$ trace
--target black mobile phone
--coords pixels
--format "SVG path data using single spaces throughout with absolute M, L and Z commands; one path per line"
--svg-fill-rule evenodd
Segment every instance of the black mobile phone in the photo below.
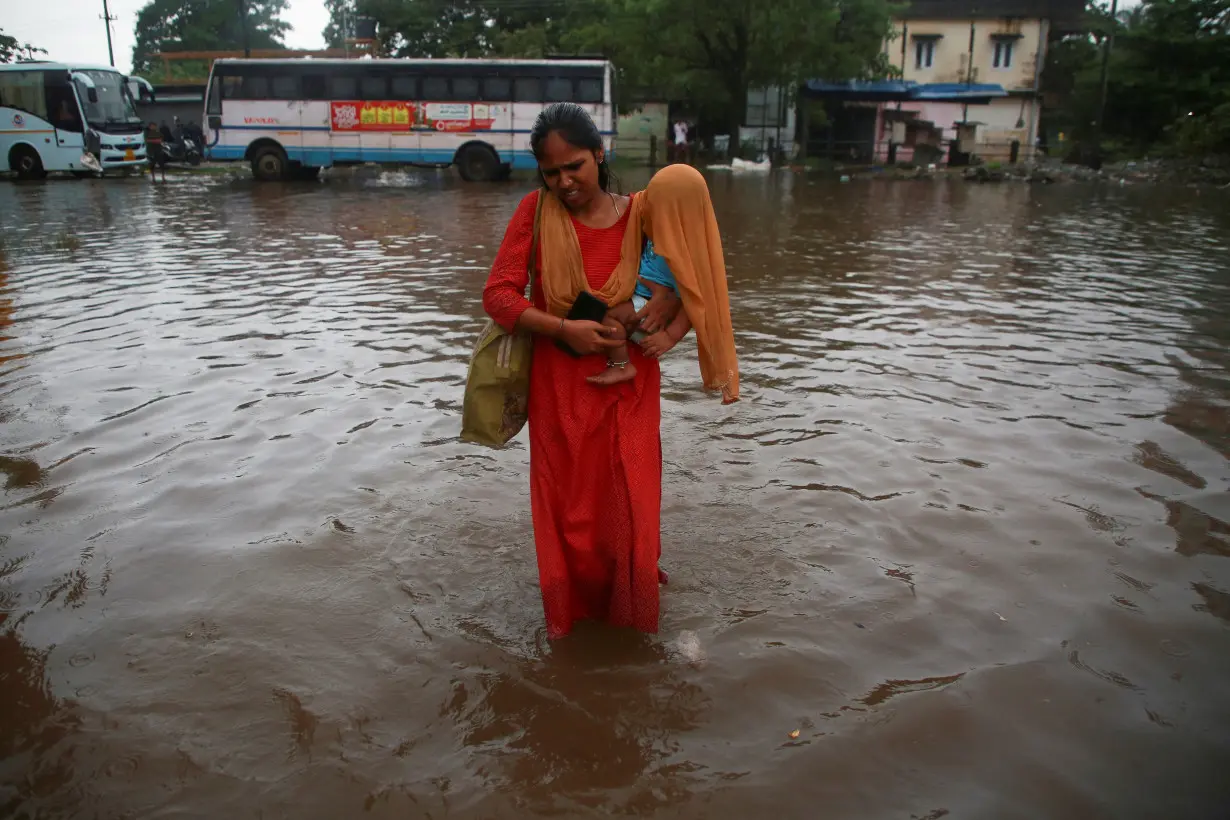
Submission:
M 592 321 L 601 323 L 605 316 L 608 308 L 602 301 L 587 291 L 582 291 L 578 295 L 571 308 L 565 318 L 572 321 Z M 556 339 L 556 345 L 560 348 L 574 357 L 582 356 L 561 340 Z

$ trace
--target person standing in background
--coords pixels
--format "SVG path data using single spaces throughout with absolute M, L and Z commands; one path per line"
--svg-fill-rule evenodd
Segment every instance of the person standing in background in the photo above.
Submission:
M 674 146 L 675 162 L 681 162 L 685 163 L 689 162 L 688 137 L 689 126 L 686 121 L 681 118 L 675 122 L 673 128 L 674 136 L 673 142 Z

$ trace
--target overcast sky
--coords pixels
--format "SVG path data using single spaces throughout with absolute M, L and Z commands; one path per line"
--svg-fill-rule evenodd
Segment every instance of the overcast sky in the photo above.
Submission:
M 0 17 L 0 29 L 19 40 L 46 49 L 49 59 L 108 65 L 106 31 L 102 18 L 102 0 L 0 0 L 5 12 Z M 282 18 L 293 27 L 286 37 L 287 46 L 294 48 L 324 48 L 322 32 L 328 21 L 328 14 L 320 0 L 289 0 L 289 8 Z M 117 19 L 111 24 L 116 66 L 125 72 L 131 70 L 131 57 L 134 40 L 133 30 L 137 13 L 147 0 L 108 0 L 110 14 Z

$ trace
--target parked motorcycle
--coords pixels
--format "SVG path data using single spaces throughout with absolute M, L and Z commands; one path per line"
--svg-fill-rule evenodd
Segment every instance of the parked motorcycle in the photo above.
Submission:
M 183 137 L 173 142 L 163 144 L 163 150 L 167 161 L 173 163 L 185 163 L 192 166 L 198 166 L 202 161 L 202 153 L 200 147 L 194 139 L 187 137 Z

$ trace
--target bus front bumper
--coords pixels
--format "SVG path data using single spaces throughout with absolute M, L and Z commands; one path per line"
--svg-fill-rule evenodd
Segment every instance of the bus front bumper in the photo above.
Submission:
M 102 150 L 100 160 L 103 170 L 123 168 L 133 168 L 143 166 L 147 164 L 146 148 L 142 147 L 131 151 L 116 151 Z

